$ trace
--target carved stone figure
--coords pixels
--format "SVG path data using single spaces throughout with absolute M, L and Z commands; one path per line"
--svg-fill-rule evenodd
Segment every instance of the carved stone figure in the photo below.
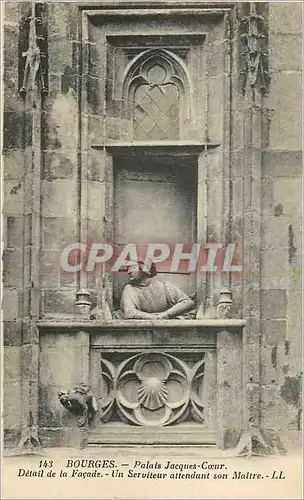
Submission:
M 80 448 L 84 448 L 87 444 L 88 424 L 93 420 L 94 416 L 98 409 L 96 400 L 89 388 L 85 383 L 82 383 L 71 391 L 59 391 L 58 396 L 60 403 L 71 413 L 77 417 L 77 426 L 81 429 Z
M 157 274 L 155 264 L 149 264 L 139 261 L 128 267 L 129 282 L 123 289 L 120 306 L 125 319 L 169 319 L 179 317 L 192 310 L 195 306 L 194 301 L 174 284 L 169 282 L 162 282 L 155 278 Z

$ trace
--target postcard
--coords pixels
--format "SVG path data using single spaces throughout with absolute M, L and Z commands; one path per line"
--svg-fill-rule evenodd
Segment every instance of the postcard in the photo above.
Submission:
M 303 7 L 301 2 L 203 2 L 196 0 L 55 1 L 42 2 L 6 1 L 1 3 L 2 21 L 2 254 L 2 496 L 5 500 L 45 498 L 154 499 L 269 499 L 302 498 L 302 172 L 302 70 Z

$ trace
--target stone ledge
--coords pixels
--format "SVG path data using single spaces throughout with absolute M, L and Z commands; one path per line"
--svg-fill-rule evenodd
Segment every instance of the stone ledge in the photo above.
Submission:
M 39 320 L 37 323 L 38 328 L 43 329 L 52 327 L 74 329 L 89 328 L 90 330 L 105 329 L 116 329 L 161 328 L 175 328 L 190 329 L 197 328 L 219 330 L 219 331 L 240 329 L 244 328 L 246 324 L 246 320 L 242 319 L 214 319 L 170 320 L 113 320 L 107 321 L 89 320 L 86 318 L 76 317 L 63 319 L 63 318 L 50 317 L 43 320 Z
M 221 143 L 220 141 L 212 141 L 206 142 L 186 140 L 172 141 L 167 141 L 163 140 L 157 141 L 126 141 L 115 140 L 102 144 L 93 144 L 91 147 L 98 150 L 103 150 L 104 148 L 112 154 L 116 156 L 123 155 L 121 156 L 130 155 L 141 155 L 146 156 L 151 154 L 156 155 L 170 154 L 175 156 L 180 154 L 185 155 L 197 155 L 207 149 L 220 147 Z

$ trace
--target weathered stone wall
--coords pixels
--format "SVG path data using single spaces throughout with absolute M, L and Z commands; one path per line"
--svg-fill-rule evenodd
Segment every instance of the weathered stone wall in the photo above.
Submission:
M 75 275 L 60 274 L 59 259 L 60 251 L 65 245 L 78 241 L 77 221 L 78 211 L 78 168 L 79 156 L 78 91 L 80 80 L 77 56 L 79 47 L 77 31 L 78 13 L 77 7 L 70 3 L 53 3 L 48 5 L 48 53 L 49 75 L 49 93 L 44 99 L 42 119 L 42 137 L 43 165 L 41 179 L 42 202 L 41 207 L 42 222 L 41 237 L 42 244 L 41 253 L 41 281 L 42 315 L 58 313 L 72 313 L 75 301 L 77 284 Z
M 75 60 L 78 9 L 70 4 L 50 5 L 47 14 L 48 22 L 49 94 L 41 100 L 41 136 L 35 135 L 34 127 L 39 131 L 40 125 L 35 119 L 29 89 L 22 96 L 19 92 L 20 82 L 19 77 L 20 57 L 27 46 L 20 43 L 21 26 L 27 23 L 31 15 L 31 6 L 29 2 L 5 4 L 4 31 L 5 50 L 4 55 L 4 131 L 3 144 L 4 166 L 4 196 L 3 213 L 4 241 L 3 262 L 4 268 L 3 285 L 5 386 L 4 403 L 5 436 L 7 443 L 16 443 L 20 436 L 20 427 L 27 424 L 28 418 L 35 418 L 38 394 L 34 384 L 38 371 L 38 340 L 31 324 L 32 319 L 48 313 L 72 313 L 74 308 L 76 288 L 75 278 L 59 275 L 59 252 L 63 245 L 78 240 L 77 231 L 78 196 L 77 191 L 78 169 L 78 123 L 77 86 L 79 82 Z M 35 179 L 34 164 L 36 154 L 41 155 L 39 179 Z M 40 230 L 33 226 L 37 220 Z M 33 261 L 37 270 L 33 274 Z M 38 273 L 38 281 L 34 276 Z
M 21 396 L 21 375 L 20 371 L 21 357 L 23 293 L 23 247 L 29 237 L 29 229 L 28 220 L 24 215 L 24 164 L 31 138 L 25 133 L 24 122 L 28 112 L 18 94 L 18 23 L 21 12 L 20 4 L 5 4 L 4 32 L 5 48 L 3 61 L 5 89 L 3 97 L 4 114 L 3 147 L 4 171 L 3 230 L 3 300 L 2 305 L 4 313 L 3 329 L 4 333 L 4 362 L 5 366 L 4 381 L 4 418 L 7 441 L 14 441 L 19 434 L 20 426 Z
M 73 417 L 61 404 L 58 398 L 58 391 L 69 391 L 82 382 L 89 384 L 88 376 L 89 372 L 89 334 L 79 331 L 67 332 L 65 329 L 59 330 L 49 328 L 49 329 L 40 333 L 40 359 L 39 382 L 39 424 L 43 446 L 71 446 L 77 442 L 77 435 L 75 440 L 75 433 L 77 434 L 77 423 Z
M 301 92 L 302 51 L 301 42 L 302 25 L 301 20 L 302 6 L 298 3 L 269 3 L 269 59 L 271 75 L 270 89 L 266 103 L 268 109 L 269 129 L 267 140 L 262 156 L 262 262 L 261 275 L 262 297 L 261 305 L 262 309 L 261 387 L 261 423 L 264 428 L 274 426 L 279 430 L 286 428 L 298 430 L 300 423 L 300 409 L 301 335 L 301 163 L 301 119 L 302 115 Z

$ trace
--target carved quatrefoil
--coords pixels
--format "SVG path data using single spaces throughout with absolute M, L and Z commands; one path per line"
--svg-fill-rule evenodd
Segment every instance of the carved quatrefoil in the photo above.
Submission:
M 204 419 L 203 413 L 204 409 L 201 395 L 203 391 L 204 367 L 204 356 L 191 367 L 175 356 L 156 352 L 137 354 L 125 360 L 116 367 L 107 360 L 102 359 L 102 381 L 105 395 L 101 400 L 101 419 L 105 422 L 111 419 L 115 412 L 123 422 L 135 425 L 153 426 L 168 425 L 181 422 L 191 415 L 193 419 L 202 423 Z

